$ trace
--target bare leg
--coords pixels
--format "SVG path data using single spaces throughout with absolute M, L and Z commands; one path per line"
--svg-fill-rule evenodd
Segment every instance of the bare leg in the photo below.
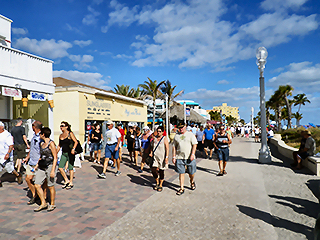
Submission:
M 220 173 L 223 173 L 223 161 L 221 160 L 219 160 L 218 164 L 220 171 Z
M 115 160 L 117 164 L 117 170 L 120 171 L 120 159 L 118 158 L 119 159 Z
M 138 166 L 138 151 L 134 151 L 134 153 L 135 165 Z
M 64 178 L 64 182 L 65 184 L 70 183 L 69 179 L 67 177 L 65 172 L 63 168 L 59 168 L 59 171 L 63 178 Z
M 25 179 L 29 188 L 31 192 L 33 197 L 37 196 L 36 195 L 36 190 L 34 184 L 32 183 L 33 177 L 32 175 L 27 175 Z
M 223 161 L 223 171 L 224 173 L 227 163 L 226 161 Z
M 208 153 L 206 148 L 204 148 L 205 156 L 208 156 Z
M 121 163 L 122 161 L 122 148 L 119 148 L 119 159 Z
M 98 150 L 98 159 L 97 161 L 100 165 L 101 152 L 101 150 Z
M 108 166 L 109 158 L 105 158 L 103 169 L 103 173 L 107 173 L 106 172 Z
M 56 192 L 54 186 L 50 186 L 52 187 L 48 187 L 50 192 L 50 194 L 51 204 L 49 205 L 55 205 L 55 200 Z
M 190 182 L 191 184 L 195 182 L 194 181 L 195 173 L 194 174 L 190 175 L 192 174 L 189 174 Z
M 72 187 L 73 183 L 74 171 L 75 170 L 69 170 L 70 176 L 70 181 L 69 185 L 71 185 Z
M 36 184 L 35 186 L 36 190 L 41 202 L 41 206 L 45 206 L 46 205 L 46 201 L 45 201 L 43 189 L 42 190 L 41 185 Z
M 180 186 L 181 189 L 184 190 L 184 184 L 185 174 L 179 174 Z
M 17 159 L 16 166 L 18 174 L 19 173 L 21 169 L 21 164 L 22 160 L 21 159 Z
M 213 149 L 210 149 L 210 156 L 208 157 L 212 158 Z

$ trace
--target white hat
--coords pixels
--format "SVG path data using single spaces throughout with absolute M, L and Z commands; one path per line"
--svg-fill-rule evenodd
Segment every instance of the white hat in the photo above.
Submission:
M 0 122 L 0 126 L 4 127 L 4 124 L 1 120 Z
M 112 125 L 114 124 L 113 121 L 109 120 L 108 120 L 106 124 L 109 125 L 113 124 Z
M 144 126 L 143 129 L 144 130 L 149 130 L 150 128 L 148 126 Z
M 192 129 L 189 125 L 186 130 L 189 131 L 193 130 Z

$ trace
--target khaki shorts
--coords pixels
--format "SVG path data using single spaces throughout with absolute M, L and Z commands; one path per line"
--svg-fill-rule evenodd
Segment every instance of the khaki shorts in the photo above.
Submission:
M 47 178 L 47 186 L 49 187 L 54 186 L 55 178 L 50 178 L 50 175 L 52 168 L 53 165 L 51 163 L 46 170 L 38 169 L 35 175 L 35 184 L 38 185 L 42 185 L 45 181 Z M 56 171 L 55 172 L 56 174 Z
M 35 165 L 26 165 L 26 175 L 30 175 L 34 176 L 35 175 L 35 171 L 33 172 L 32 173 L 31 169 L 34 169 Z

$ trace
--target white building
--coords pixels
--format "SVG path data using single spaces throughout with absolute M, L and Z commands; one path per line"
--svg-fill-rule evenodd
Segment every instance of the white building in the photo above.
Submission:
M 210 116 L 205 109 L 202 109 L 200 105 L 198 104 L 200 103 L 197 103 L 191 100 L 181 100 L 177 101 L 177 102 L 183 105 L 185 103 L 187 108 L 193 109 L 195 111 L 200 115 L 208 120 L 210 120 Z
M 0 92 L 0 120 L 8 124 L 13 119 L 20 117 L 24 119 L 34 119 L 42 121 L 44 125 L 53 128 L 53 109 L 48 106 L 53 103 L 48 101 L 53 99 L 52 98 L 55 88 L 52 76 L 52 66 L 53 62 L 49 60 L 15 49 L 11 48 L 11 26 L 12 20 L 0 15 Z

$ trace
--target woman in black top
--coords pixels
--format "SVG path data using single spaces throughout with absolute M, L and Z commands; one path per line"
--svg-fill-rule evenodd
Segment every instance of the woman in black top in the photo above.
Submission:
M 141 142 L 140 138 L 142 133 L 141 132 L 139 127 L 136 127 L 135 137 L 134 148 L 134 157 L 136 166 L 138 166 L 138 156 L 139 152 L 141 157 L 142 156 L 141 151 Z
M 101 131 L 100 129 L 100 125 L 96 123 L 94 126 L 95 126 L 95 128 L 91 133 L 90 140 L 92 144 L 92 149 L 94 152 L 94 158 L 95 158 L 94 162 L 100 164 L 101 152 L 101 144 L 103 140 L 103 136 Z M 98 160 L 97 158 L 98 155 Z
M 135 135 L 133 129 L 134 128 L 130 126 L 126 136 L 127 142 L 127 149 L 128 149 L 131 162 L 133 162 L 134 145 L 135 139 Z
M 59 144 L 57 150 L 58 153 L 62 148 L 62 153 L 59 164 L 59 170 L 61 174 L 64 179 L 64 186 L 61 188 L 69 189 L 73 188 L 74 167 L 75 157 L 75 149 L 78 143 L 77 138 L 76 140 L 75 136 L 71 130 L 71 126 L 66 122 L 62 121 L 64 122 L 61 122 L 60 128 L 62 132 L 59 137 Z M 64 168 L 67 162 L 68 162 L 68 167 L 70 175 L 70 180 L 68 179 L 64 170 Z

